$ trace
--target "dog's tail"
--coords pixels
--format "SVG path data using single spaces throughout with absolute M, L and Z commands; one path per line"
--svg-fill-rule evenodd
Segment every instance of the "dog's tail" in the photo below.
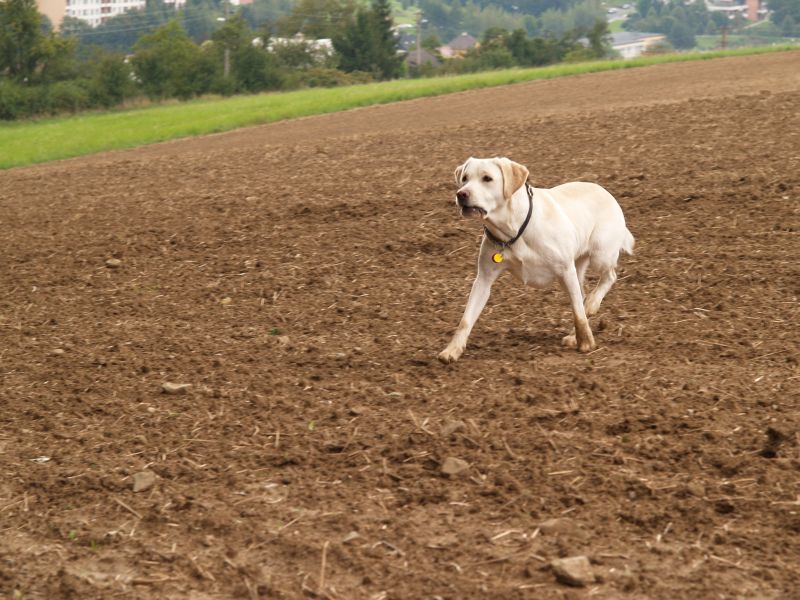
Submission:
M 621 248 L 623 251 L 629 255 L 633 255 L 635 242 L 634 238 L 630 231 L 626 228 L 623 241 Z

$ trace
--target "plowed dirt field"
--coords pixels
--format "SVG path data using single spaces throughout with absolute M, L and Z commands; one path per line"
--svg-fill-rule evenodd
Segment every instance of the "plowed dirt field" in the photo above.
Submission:
M 800 52 L 662 66 L 519 85 L 368 109 L 0 173 L 0 591 L 8 598 L 304 598 L 358 599 L 575 598 L 797 598 L 800 590 L 800 335 L 798 329 L 800 198 Z M 481 232 L 479 223 L 457 217 L 452 170 L 469 156 L 509 156 L 529 167 L 533 184 L 543 187 L 578 179 L 600 182 L 619 199 L 637 243 L 635 256 L 620 259 L 619 280 L 592 323 L 599 349 L 586 356 L 559 346 L 572 321 L 564 291 L 526 289 L 507 276 L 499 281 L 460 361 L 447 367 L 436 360 L 461 316 L 472 279 Z M 557 581 L 551 560 L 586 555 L 592 572 L 581 589 Z M 467 462 L 465 471 L 445 476 L 441 467 L 449 456 Z M 192 385 L 176 395 L 162 392 L 164 382 Z

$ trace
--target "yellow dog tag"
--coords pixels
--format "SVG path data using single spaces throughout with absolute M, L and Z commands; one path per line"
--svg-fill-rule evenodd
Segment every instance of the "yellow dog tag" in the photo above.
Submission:
M 498 252 L 499 253 L 495 253 L 492 257 L 493 262 L 497 263 L 501 263 L 504 259 L 503 254 Z

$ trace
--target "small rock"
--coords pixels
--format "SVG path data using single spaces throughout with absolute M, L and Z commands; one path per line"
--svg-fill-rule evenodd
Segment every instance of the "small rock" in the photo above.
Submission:
M 592 570 L 589 559 L 585 556 L 576 556 L 566 558 L 553 560 L 550 564 L 557 580 L 561 583 L 576 587 L 583 587 L 595 581 L 595 576 Z
M 56 356 L 60 356 L 65 354 L 65 350 L 61 348 L 56 348 L 51 351 L 51 355 Z
M 122 261 L 119 259 L 113 258 L 105 260 L 105 265 L 109 268 L 114 269 L 118 268 L 122 265 Z
M 186 394 L 187 392 L 192 386 L 191 384 L 182 384 L 167 382 L 162 383 L 162 391 L 167 394 L 175 395 L 182 394 Z
M 133 492 L 140 492 L 148 490 L 155 484 L 156 478 L 155 474 L 150 471 L 142 471 L 133 475 Z
M 349 543 L 361 538 L 361 535 L 355 531 L 351 531 L 342 539 L 342 543 Z
M 228 305 L 232 303 L 232 298 L 228 297 L 226 297 L 222 299 L 221 298 L 220 303 L 223 305 Z
M 702 499 L 705 495 L 705 487 L 702 482 L 696 481 L 691 481 L 686 485 L 686 489 L 692 494 Z
M 575 538 L 583 539 L 587 535 L 574 520 L 566 518 L 555 518 L 544 521 L 538 525 L 539 530 L 544 534 L 553 535 L 562 535 Z
M 353 406 L 349 407 L 349 413 L 354 416 L 359 416 L 365 414 L 367 410 L 364 406 Z
M 443 474 L 451 476 L 460 474 L 469 468 L 469 464 L 465 461 L 461 459 L 453 457 L 447 457 L 443 462 L 441 466 L 441 471 Z
M 281 345 L 286 346 L 290 345 L 291 341 L 290 337 L 285 335 L 278 337 L 278 341 Z
M 462 430 L 466 428 L 466 424 L 462 421 L 458 420 L 447 420 L 442 427 L 442 435 L 445 437 L 450 437 L 454 433 Z

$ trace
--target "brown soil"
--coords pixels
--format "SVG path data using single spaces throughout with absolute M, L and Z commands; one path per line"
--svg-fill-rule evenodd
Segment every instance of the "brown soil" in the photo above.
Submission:
M 800 53 L 657 67 L 528 84 L 321 117 L 0 174 L 0 387 L 2 394 L 0 445 L 0 593 L 23 598 L 577 598 L 789 598 L 800 589 L 800 479 L 798 335 L 800 196 Z M 452 171 L 466 156 L 507 155 L 529 166 L 537 186 L 584 178 L 604 184 L 620 200 L 637 241 L 637 253 L 621 262 L 620 279 L 593 323 L 599 348 L 587 356 L 559 347 L 571 320 L 564 292 L 529 290 L 506 278 L 499 282 L 460 362 L 446 367 L 435 361 L 460 318 L 473 274 L 481 228 L 454 213 Z M 580 590 L 557 583 L 550 560 L 587 555 L 597 581 Z M 447 477 L 440 468 L 448 456 L 468 462 L 467 471 Z M 134 493 L 134 474 L 155 473 L 153 486 Z M 193 384 L 186 394 L 162 394 L 163 382 Z

